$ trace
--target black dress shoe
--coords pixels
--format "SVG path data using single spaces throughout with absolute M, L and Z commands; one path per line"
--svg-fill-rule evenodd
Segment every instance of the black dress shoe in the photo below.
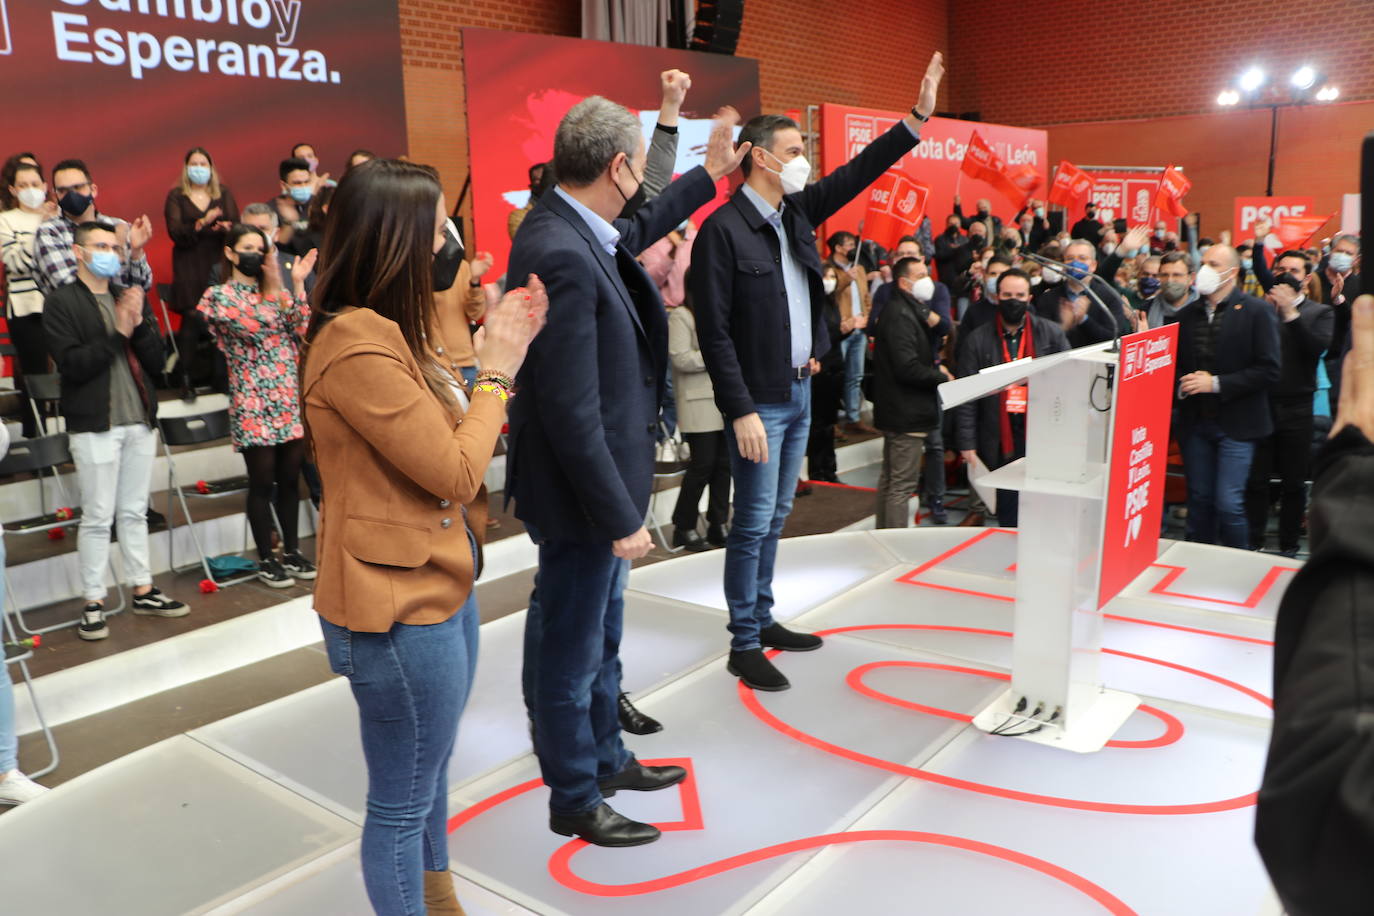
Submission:
M 662 834 L 657 827 L 629 819 L 616 812 L 604 802 L 596 808 L 578 815 L 562 815 L 550 813 L 550 829 L 555 833 L 566 836 L 577 836 L 591 844 L 606 847 L 625 847 L 641 845 L 653 842 Z
M 632 703 L 626 693 L 620 693 L 618 699 L 618 714 L 620 726 L 622 730 L 635 735 L 646 735 L 655 733 L 663 730 L 663 726 L 656 720 L 640 712 Z
M 645 791 L 654 791 L 672 786 L 683 781 L 686 776 L 686 770 L 678 766 L 647 766 L 634 760 L 619 773 L 599 782 L 600 791 L 604 798 L 612 797 L 618 790 Z
M 731 651 L 727 665 L 728 672 L 738 677 L 749 687 L 756 690 L 771 691 L 779 691 L 789 689 L 790 683 L 765 655 L 762 649 Z
M 684 548 L 690 552 L 703 552 L 709 549 L 709 543 L 694 529 L 688 529 L 675 529 L 671 543 L 674 548 Z
M 725 548 L 727 545 L 727 533 L 723 525 L 712 525 L 708 527 L 706 538 L 707 543 L 713 547 L 718 548 Z
M 810 634 L 789 630 L 779 623 L 775 623 L 761 630 L 760 637 L 761 641 L 765 647 L 790 651 L 810 651 L 820 648 L 824 641 L 820 637 Z

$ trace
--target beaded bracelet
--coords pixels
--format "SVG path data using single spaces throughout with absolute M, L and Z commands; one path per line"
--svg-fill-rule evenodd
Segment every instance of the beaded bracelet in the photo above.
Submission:
M 508 389 L 512 389 L 516 386 L 514 379 L 494 369 L 482 369 L 477 374 L 476 378 L 478 382 L 487 381 L 494 382 Z
M 482 392 L 487 392 L 496 395 L 504 403 L 508 402 L 511 396 L 510 390 L 500 385 L 489 382 L 480 382 L 473 387 L 473 393 Z

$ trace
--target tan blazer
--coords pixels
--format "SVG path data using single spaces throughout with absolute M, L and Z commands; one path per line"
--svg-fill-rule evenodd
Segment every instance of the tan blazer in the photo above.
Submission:
M 459 368 L 477 365 L 469 324 L 482 318 L 486 307 L 485 296 L 481 287 L 471 287 L 471 266 L 464 260 L 451 289 L 435 293 L 437 327 L 431 338 L 436 354 L 447 367 L 456 374 Z
M 672 367 L 673 390 L 677 408 L 677 423 L 683 433 L 702 433 L 724 430 L 723 418 L 714 401 L 713 387 L 700 351 L 694 316 L 686 307 L 680 306 L 668 310 L 669 355 Z
M 842 320 L 851 316 L 851 302 L 850 285 L 855 282 L 849 273 L 831 261 L 830 263 L 835 267 L 836 281 L 836 287 L 831 296 L 832 301 L 836 306 Z M 862 315 L 868 317 L 872 306 L 868 282 L 860 282 L 859 286 Z
M 315 609 L 328 621 L 355 631 L 384 633 L 396 622 L 421 625 L 445 621 L 463 606 L 474 584 L 474 558 L 463 520 L 481 542 L 486 530 L 487 504 L 483 479 L 506 416 L 503 401 L 488 392 L 476 393 L 465 416 L 456 424 L 427 385 L 396 324 L 369 309 L 351 309 L 328 322 L 307 350 L 302 387 L 303 404 L 324 489 L 317 546 L 318 575 L 314 595 Z

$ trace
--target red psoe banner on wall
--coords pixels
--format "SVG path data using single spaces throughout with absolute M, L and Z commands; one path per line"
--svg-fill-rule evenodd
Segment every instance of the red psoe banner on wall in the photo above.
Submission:
M 1173 324 L 1123 337 L 1114 392 L 1114 413 L 1108 469 L 1108 484 L 1103 533 L 1098 608 L 1105 605 L 1157 559 L 1160 527 L 1162 517 L 1171 410 L 1173 402 L 1178 326 Z
M 1254 225 L 1265 220 L 1269 220 L 1275 233 L 1283 237 L 1285 222 L 1297 219 L 1299 226 L 1288 228 L 1290 233 L 1302 226 L 1309 225 L 1301 221 L 1307 218 L 1318 216 L 1314 211 L 1314 198 L 1310 196 L 1248 196 L 1235 198 L 1233 237 L 1236 243 L 1254 240 Z M 1318 225 L 1312 227 L 1291 245 L 1302 245 L 1308 236 L 1322 227 Z M 1285 246 L 1289 244 L 1285 236 Z
M 1153 199 L 1160 183 L 1160 172 L 1152 172 L 1124 170 L 1118 171 L 1094 171 L 1089 173 L 1092 179 L 1091 200 L 1098 206 L 1099 218 L 1105 225 L 1119 218 L 1125 218 L 1129 227 L 1150 223 Z M 1070 224 L 1082 215 L 1079 210 L 1072 210 Z

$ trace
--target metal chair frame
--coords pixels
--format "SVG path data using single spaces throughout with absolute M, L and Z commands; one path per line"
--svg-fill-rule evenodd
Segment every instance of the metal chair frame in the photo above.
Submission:
M 674 554 L 682 552 L 685 547 L 673 547 L 664 533 L 663 526 L 655 511 L 656 503 L 659 492 L 657 485 L 658 481 L 681 480 L 686 476 L 687 464 L 682 462 L 660 462 L 656 460 L 653 478 L 655 485 L 651 493 L 645 524 L 657 534 L 660 545 L 667 553 Z M 659 427 L 665 441 L 670 438 L 681 443 L 676 434 L 669 435 L 666 425 L 660 422 Z
M 6 653 L 5 662 L 7 666 L 12 665 L 19 669 L 22 679 L 28 690 L 29 699 L 49 750 L 50 759 L 48 764 L 40 769 L 26 774 L 33 778 L 40 778 L 56 770 L 60 763 L 61 757 L 54 733 L 44 717 L 27 663 L 34 656 L 33 649 L 26 649 L 20 653 L 12 656 Z M 12 618 L 0 612 L 0 616 L 5 618 L 4 627 L 0 631 L 7 639 L 17 643 L 18 639 Z

